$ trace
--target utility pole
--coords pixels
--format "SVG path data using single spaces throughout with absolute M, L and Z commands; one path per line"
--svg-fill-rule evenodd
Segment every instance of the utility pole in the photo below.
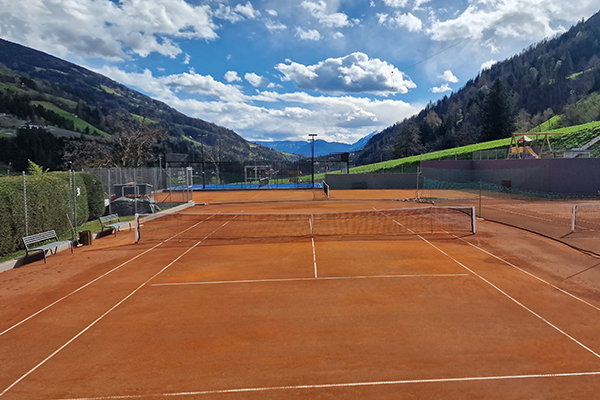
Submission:
M 309 134 L 307 135 L 311 138 L 308 140 L 311 140 L 311 157 L 312 161 L 311 164 L 312 184 L 312 188 L 316 187 L 315 186 L 314 173 L 314 147 L 315 137 L 318 135 L 316 134 Z

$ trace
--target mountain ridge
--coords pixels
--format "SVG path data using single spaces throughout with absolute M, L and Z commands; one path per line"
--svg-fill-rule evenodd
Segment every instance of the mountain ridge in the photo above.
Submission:
M 98 73 L 46 53 L 4 40 L 0 38 L 0 112 L 6 112 L 7 102 L 18 103 L 17 107 L 24 107 L 32 102 L 50 102 L 65 112 L 83 120 L 91 126 L 90 132 L 105 131 L 112 134 L 107 117 L 113 112 L 124 110 L 133 117 L 159 122 L 168 132 L 172 140 L 165 151 L 199 153 L 198 146 L 184 138 L 186 137 L 202 143 L 208 155 L 219 152 L 219 156 L 229 160 L 256 159 L 284 160 L 288 157 L 278 151 L 262 146 L 250 143 L 234 131 L 200 119 L 189 117 L 164 103 L 149 97 Z M 34 112 L 33 119 L 49 122 L 61 128 L 76 129 L 59 125 L 65 121 L 35 107 L 30 107 L 23 114 Z M 53 121 L 48 121 L 48 115 L 55 117 Z
M 375 131 L 352 144 L 350 144 L 339 142 L 331 142 L 320 139 L 315 139 L 315 156 L 322 156 L 336 153 L 360 151 L 377 132 Z M 295 154 L 300 154 L 306 156 L 311 156 L 311 143 L 308 141 L 300 141 L 284 140 L 282 141 L 254 141 L 252 142 L 280 151 Z

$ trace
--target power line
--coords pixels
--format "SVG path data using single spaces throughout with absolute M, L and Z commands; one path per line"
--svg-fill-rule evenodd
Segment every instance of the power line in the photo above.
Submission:
M 468 41 L 476 38 L 476 36 L 472 36 L 468 37 L 431 55 L 426 57 L 421 60 L 414 63 L 402 69 L 403 71 L 408 70 L 422 63 L 443 53 L 464 43 Z M 526 8 L 514 15 L 501 20 L 496 23 L 491 25 L 486 29 L 491 29 L 519 16 L 526 11 L 536 7 L 547 1 L 548 0 L 543 0 Z

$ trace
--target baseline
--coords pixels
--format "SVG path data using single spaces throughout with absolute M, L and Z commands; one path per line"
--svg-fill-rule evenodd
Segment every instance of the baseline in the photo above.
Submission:
M 477 377 L 427 379 L 407 380 L 383 381 L 359 382 L 306 385 L 263 387 L 215 390 L 203 391 L 175 392 L 155 394 L 125 395 L 77 398 L 60 399 L 63 400 L 100 400 L 119 399 L 123 400 L 132 399 L 157 398 L 192 396 L 222 394 L 232 394 L 258 392 L 302 390 L 315 389 L 341 388 L 375 386 L 423 384 L 466 382 L 494 381 L 505 380 L 537 379 L 596 376 L 600 375 L 600 371 L 588 372 L 521 375 L 487 376 Z

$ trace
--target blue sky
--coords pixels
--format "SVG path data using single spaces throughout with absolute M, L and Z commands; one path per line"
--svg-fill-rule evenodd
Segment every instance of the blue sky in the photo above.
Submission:
M 531 44 L 563 32 L 578 21 L 588 18 L 600 9 L 597 0 L 566 1 L 561 0 L 329 0 L 35 0 L 0 0 L 0 37 L 40 50 L 90 68 L 143 93 L 166 103 L 184 113 L 232 129 L 248 140 L 306 140 L 309 133 L 317 133 L 321 139 L 351 143 L 372 132 L 381 130 L 417 112 L 424 106 L 460 88 L 483 68 L 517 53 Z

